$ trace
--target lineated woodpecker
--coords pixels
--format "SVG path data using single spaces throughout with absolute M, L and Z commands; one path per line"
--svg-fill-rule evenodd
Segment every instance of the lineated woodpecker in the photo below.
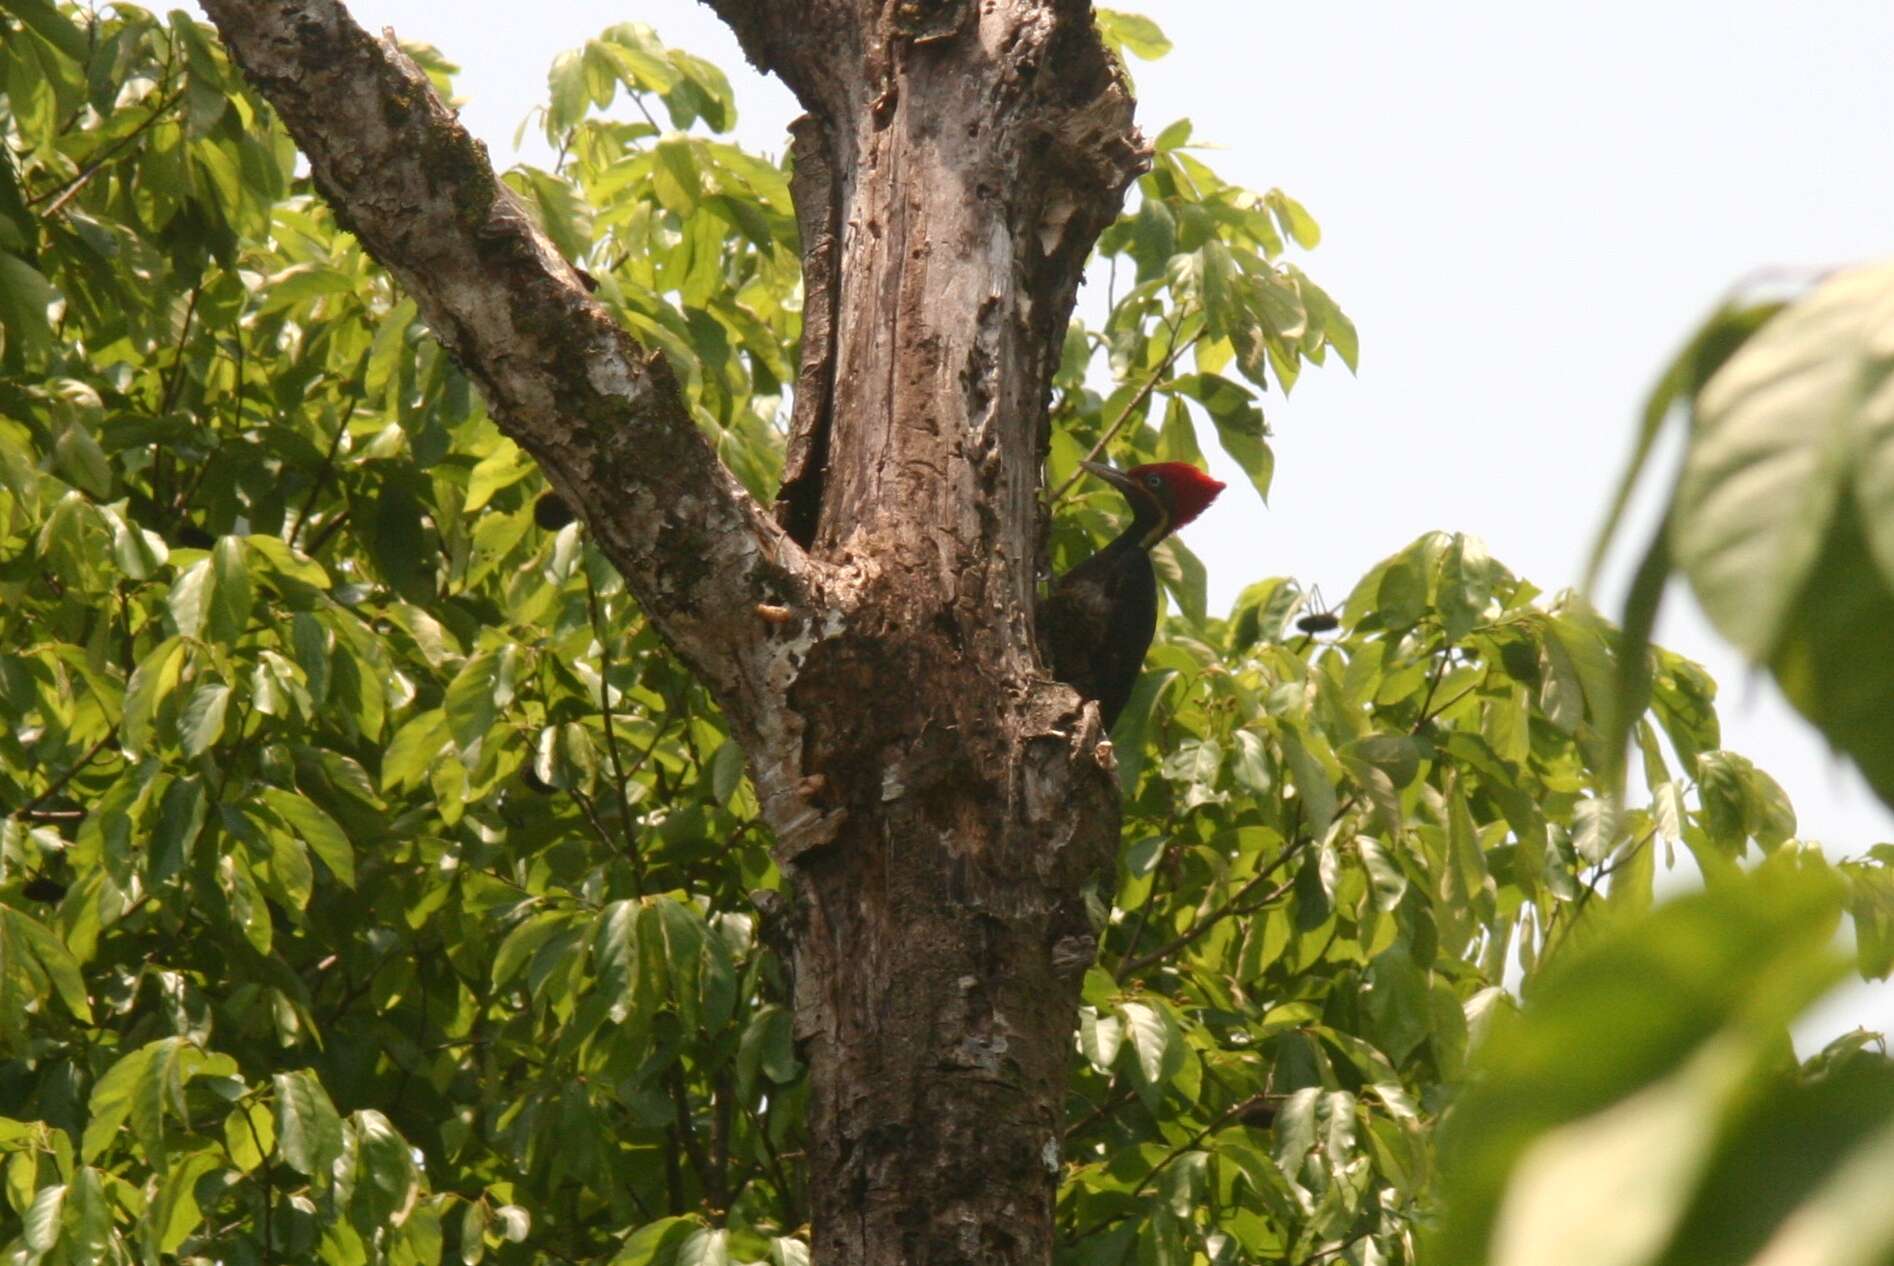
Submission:
M 1125 471 L 1086 461 L 1082 468 L 1115 486 L 1125 498 L 1134 516 L 1129 526 L 1110 544 L 1060 577 L 1037 610 L 1037 630 L 1054 676 L 1099 703 L 1102 721 L 1109 731 L 1128 700 L 1156 629 L 1157 583 L 1148 551 L 1172 532 L 1196 518 L 1226 486 L 1188 463 L 1168 462 L 1145 465 Z

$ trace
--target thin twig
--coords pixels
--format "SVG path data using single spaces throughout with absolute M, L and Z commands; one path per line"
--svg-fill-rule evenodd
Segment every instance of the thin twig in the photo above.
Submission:
M 311 512 L 315 501 L 333 473 L 335 458 L 359 400 L 359 395 L 339 422 L 323 459 L 322 467 L 297 513 L 295 522 L 286 543 L 292 550 L 296 547 L 297 539 Z
M 349 511 L 346 510 L 326 523 L 304 552 L 312 558 L 316 557 L 334 533 L 349 520 Z
M 1596 895 L 1600 884 L 1649 844 L 1657 830 L 1654 823 L 1644 834 L 1609 860 L 1598 865 L 1580 893 L 1569 906 L 1560 907 L 1554 911 L 1555 916 L 1562 911 L 1569 911 L 1568 917 L 1547 930 L 1545 943 L 1539 954 L 1539 962 L 1545 962 L 1564 940 L 1583 912 L 1590 899 Z
M 189 340 L 196 310 L 204 285 L 201 279 L 192 288 L 174 352 L 174 361 L 169 378 L 165 382 L 157 412 L 161 415 L 168 413 L 175 403 L 184 372 L 184 349 Z
M 1139 910 L 1138 917 L 1133 926 L 1131 934 L 1126 943 L 1125 952 L 1128 956 L 1138 949 L 1148 925 L 1152 912 L 1157 904 L 1162 881 L 1167 877 L 1165 872 L 1161 871 L 1153 879 L 1152 886 Z
M 1272 889 L 1255 902 L 1245 906 L 1241 904 L 1245 898 L 1286 863 L 1309 846 L 1311 838 L 1303 835 L 1287 847 L 1266 867 L 1249 880 L 1223 904 L 1202 916 L 1188 929 L 1165 944 L 1145 954 L 1121 964 L 1114 977 L 1121 981 L 1168 957 L 1198 939 L 1219 922 L 1232 914 L 1253 912 L 1283 895 L 1293 887 L 1293 878 Z
M 596 589 L 589 570 L 584 572 L 589 613 L 594 635 L 600 647 L 600 709 L 609 757 L 612 765 L 625 843 L 625 852 L 633 873 L 635 895 L 640 895 L 644 881 L 642 859 L 632 834 L 632 816 L 627 787 L 627 774 L 623 765 L 614 724 L 610 697 L 611 687 L 609 682 L 611 663 L 608 638 L 604 628 Z M 654 735 L 651 746 L 643 755 L 647 758 L 659 739 Z
M 681 1145 L 698 1177 L 702 1193 L 712 1206 L 721 1210 L 724 1206 L 724 1196 L 718 1176 L 713 1171 L 692 1123 L 687 1088 L 683 1077 L 681 1063 L 673 1060 L 666 1079 L 674 1110 L 675 1128 Z
M 1356 1233 L 1348 1239 L 1314 1253 L 1302 1259 L 1296 1266 L 1312 1266 L 1329 1258 L 1337 1256 L 1346 1251 L 1361 1240 L 1369 1236 L 1371 1229 L 1365 1229 Z
M 1160 364 L 1083 458 L 1084 462 L 1094 461 L 1122 428 L 1128 419 L 1141 408 L 1159 383 L 1167 377 L 1178 359 L 1205 336 L 1202 330 L 1180 345 L 1176 344 L 1174 330 L 1172 347 Z M 1061 502 L 1084 473 L 1081 464 L 1051 496 L 1051 504 L 1056 505 Z
M 762 1118 L 747 1104 L 740 1105 L 762 1149 L 766 1165 L 776 1186 L 781 1203 L 784 1225 L 795 1226 L 801 1224 L 800 1203 L 791 1184 L 791 1180 L 769 1136 L 766 1120 Z
M 34 810 L 22 809 L 13 814 L 17 818 L 39 822 L 72 822 L 83 821 L 88 815 L 87 809 L 79 808 L 73 809 L 44 809 Z
M 597 814 L 595 804 L 576 786 L 569 789 L 569 793 L 580 807 L 583 814 L 604 847 L 609 850 L 615 847 L 610 834 Z
M 58 214 L 104 166 L 166 114 L 183 97 L 181 91 L 161 101 L 154 111 L 131 132 L 112 145 L 83 168 L 67 185 L 60 189 L 54 199 L 41 214 L 41 218 L 50 219 Z M 50 190 L 25 200 L 29 207 L 53 194 Z
M 1237 1102 L 1226 1109 L 1185 1141 L 1175 1145 L 1153 1165 L 1131 1194 L 1130 1200 L 1134 1202 L 1145 1193 L 1163 1170 L 1176 1159 L 1195 1148 L 1209 1135 L 1256 1106 L 1267 1101 L 1268 1096 L 1260 1093 Z M 1071 1243 L 1086 1238 L 1130 1215 L 1118 1212 L 1101 1219 L 1082 1230 L 1074 1232 L 1070 1238 Z
M 1070 1139 L 1110 1113 L 1133 1095 L 1134 1089 L 1129 1079 L 1123 1079 L 1112 1093 L 1085 1115 L 1065 1126 L 1062 1132 L 1062 1139 Z
M 1475 682 L 1453 696 L 1444 702 L 1430 714 L 1424 713 L 1421 719 L 1416 723 L 1415 732 L 1428 722 L 1442 715 L 1466 697 L 1480 689 L 1483 683 Z
M 1428 719 L 1428 710 L 1451 655 L 1451 642 L 1442 646 L 1429 678 L 1427 689 L 1420 706 L 1417 720 L 1413 728 L 1416 733 L 1425 725 Z
M 642 99 L 642 93 L 634 92 L 627 94 L 634 105 L 654 130 L 662 134 L 664 130 L 647 109 Z
M 79 760 L 24 806 L 14 811 L 12 816 L 26 820 L 47 801 L 55 796 L 105 748 L 117 736 L 118 726 L 114 724 L 83 754 Z

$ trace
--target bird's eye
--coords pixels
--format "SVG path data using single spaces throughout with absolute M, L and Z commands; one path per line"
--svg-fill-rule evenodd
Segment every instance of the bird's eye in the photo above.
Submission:
M 1163 481 L 1161 477 L 1153 473 L 1147 474 L 1144 478 L 1144 482 L 1146 486 L 1154 490 L 1159 489 L 1163 486 Z

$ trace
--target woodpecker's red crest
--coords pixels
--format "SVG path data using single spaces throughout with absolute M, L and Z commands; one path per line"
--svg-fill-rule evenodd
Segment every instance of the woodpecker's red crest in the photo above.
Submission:
M 1227 486 L 1191 464 L 1182 462 L 1162 462 L 1132 468 L 1126 474 L 1154 495 L 1167 500 L 1167 508 L 1170 529 L 1175 530 L 1194 520 Z
M 1226 486 L 1196 467 L 1184 462 L 1151 463 L 1123 471 L 1102 464 L 1084 461 L 1082 468 L 1117 487 L 1133 511 L 1136 537 L 1147 550 L 1170 533 L 1195 519 Z

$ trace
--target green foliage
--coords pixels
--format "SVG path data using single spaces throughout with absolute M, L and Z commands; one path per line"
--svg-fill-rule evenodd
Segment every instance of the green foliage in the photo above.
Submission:
M 1431 534 L 1372 570 L 1344 604 L 1340 634 L 1323 641 L 1291 629 L 1304 596 L 1287 580 L 1252 585 L 1229 616 L 1194 630 L 1175 620 L 1117 734 L 1127 795 L 1126 847 L 1099 965 L 1087 978 L 1068 1155 L 1075 1167 L 1059 1206 L 1075 1263 L 1163 1260 L 1297 1261 L 1347 1254 L 1360 1261 L 1414 1261 L 1419 1234 L 1439 1213 L 1433 1129 L 1467 1077 L 1468 1052 L 1567 963 L 1595 963 L 1589 943 L 1624 936 L 1652 904 L 1655 866 L 1680 844 L 1720 883 L 1754 847 L 1820 871 L 1819 857 L 1792 846 L 1794 815 L 1773 779 L 1718 745 L 1713 686 L 1696 665 L 1659 649 L 1650 712 L 1633 725 L 1646 791 L 1627 807 L 1612 800 L 1618 633 L 1572 596 L 1546 604 L 1470 538 Z M 1614 995 L 1596 1005 L 1626 1008 L 1619 1024 L 1562 1030 L 1558 1056 L 1600 1069 L 1599 1099 L 1639 1068 L 1631 1043 L 1608 1036 L 1653 1008 L 1689 1002 L 1691 982 L 1645 972 L 1646 1010 Z M 1739 942 L 1763 954 L 1776 926 L 1824 948 L 1845 880 L 1829 872 L 1819 916 L 1789 902 Z M 1857 909 L 1885 910 L 1886 859 L 1871 859 L 1846 876 Z M 1798 985 L 1780 1011 L 1753 1019 L 1780 1052 L 1783 1026 L 1810 996 Z M 1507 1065 L 1508 1046 L 1488 1056 L 1530 1094 L 1547 1070 Z M 1885 971 L 1884 941 L 1863 969 Z
M 1785 696 L 1855 763 L 1883 800 L 1894 806 L 1894 726 L 1884 702 L 1894 694 L 1894 668 L 1882 650 L 1894 610 L 1894 413 L 1890 413 L 1885 332 L 1894 303 L 1894 267 L 1885 264 L 1838 271 L 1792 303 L 1728 304 L 1711 316 L 1668 369 L 1646 408 L 1640 443 L 1598 549 L 1608 541 L 1656 433 L 1672 414 L 1688 414 L 1689 444 L 1663 525 L 1648 550 L 1627 610 L 1626 625 L 1640 642 L 1649 632 L 1665 580 L 1674 568 L 1686 575 L 1711 622 L 1751 661 L 1768 666 Z
M 573 1259 L 617 1252 L 624 1232 L 670 1212 L 718 1211 L 717 1246 L 756 1260 L 800 1226 L 800 1086 L 778 961 L 760 945 L 747 891 L 777 886 L 739 760 L 706 696 L 668 657 L 577 526 L 547 534 L 531 517 L 542 483 L 382 274 L 294 173 L 294 150 L 203 29 L 119 5 L 104 19 L 6 0 L 0 234 L 0 801 L 0 1135 L 15 1251 L 59 1261 L 137 1254 L 336 1262 Z M 507 176 L 638 335 L 668 350 L 699 421 L 754 492 L 769 493 L 779 460 L 775 425 L 799 327 L 794 229 L 783 172 L 705 134 L 567 118 L 564 170 Z M 586 47 L 684 125 L 733 121 L 728 89 L 715 69 L 625 26 Z
M 1847 1034 L 1800 1068 L 1789 1055 L 1783 1027 L 1842 973 L 1831 939 L 1846 891 L 1817 855 L 1783 852 L 1753 874 L 1678 901 L 1649 918 L 1607 931 L 1592 952 L 1549 972 L 1525 1018 L 1498 1028 L 1481 1053 L 1479 1075 L 1441 1133 L 1449 1180 L 1438 1260 L 1602 1266 L 1765 1261 L 1878 1262 L 1894 1257 L 1894 1228 L 1884 1197 L 1894 1131 L 1894 1070 L 1869 1033 Z
M 1285 256 L 1288 242 L 1307 250 L 1319 242 L 1319 229 L 1307 210 L 1279 189 L 1260 194 L 1228 184 L 1190 152 L 1191 123 L 1180 119 L 1155 136 L 1152 170 L 1138 180 L 1136 205 L 1100 237 L 1096 264 L 1105 274 L 1109 313 L 1098 331 L 1075 320 L 1068 330 L 1056 387 L 1047 474 L 1058 500 L 1075 487 L 1079 461 L 1109 455 L 1122 466 L 1169 459 L 1202 463 L 1198 432 L 1206 428 L 1266 498 L 1275 465 L 1259 396 L 1272 380 L 1287 392 L 1308 363 L 1325 364 L 1331 350 L 1352 370 L 1359 360 L 1356 330 L 1334 301 Z M 1178 538 L 1171 538 L 1155 554 L 1161 578 L 1183 611 L 1200 624 L 1204 614 L 1204 567 Z M 1100 30 L 1123 48 L 1149 58 L 1170 48 L 1148 19 L 1101 11 Z M 1083 554 L 1103 525 L 1090 499 L 1083 499 L 1054 536 L 1054 555 L 1062 568 Z M 1091 387 L 1102 369 L 1114 386 L 1105 396 Z M 1114 497 L 1099 493 L 1097 503 L 1108 507 Z
M 669 658 L 579 526 L 538 527 L 540 480 L 391 285 L 295 173 L 292 147 L 202 29 L 119 5 L 99 20 L 37 0 L 0 0 L 0 805 L 0 1133 L 8 1253 L 21 1261 L 159 1260 L 765 1262 L 805 1266 L 804 1080 L 769 891 L 780 887 L 737 751 L 704 691 Z M 1677 655 L 1645 655 L 1649 709 L 1618 710 L 1619 634 L 1572 597 L 1544 602 L 1468 537 L 1430 534 L 1370 572 L 1323 640 L 1291 628 L 1305 597 L 1293 580 L 1259 581 L 1222 620 L 1205 611 L 1203 568 L 1176 542 L 1161 560 L 1176 611 L 1116 734 L 1128 836 L 1115 882 L 1090 894 L 1104 947 L 1084 986 L 1058 1216 L 1070 1262 L 1409 1261 L 1438 1206 L 1434 1135 L 1489 1027 L 1493 1062 L 1532 1045 L 1508 1020 L 1521 994 L 1602 1025 L 1583 962 L 1634 962 L 1657 859 L 1680 845 L 1720 884 L 1755 847 L 1810 871 L 1780 787 L 1720 744 L 1709 679 Z M 556 62 L 545 123 L 561 162 L 505 176 L 629 328 L 671 357 L 696 420 L 752 492 L 772 493 L 800 316 L 795 230 L 783 172 L 715 138 L 735 108 L 716 70 L 625 24 Z M 1314 220 L 1287 195 L 1234 189 L 1190 153 L 1178 123 L 1101 251 L 1115 293 L 1102 330 L 1072 329 L 1056 384 L 1050 475 L 1062 481 L 1090 449 L 1124 460 L 1195 459 L 1210 432 L 1265 492 L 1272 465 L 1258 393 L 1357 345 L 1347 318 L 1285 256 L 1318 240 Z M 1647 1082 L 1731 1023 L 1743 971 L 1787 964 L 1745 1024 L 1763 1034 L 1833 970 L 1809 935 L 1846 903 L 1864 973 L 1894 966 L 1894 853 L 1880 851 L 1801 884 L 1818 896 L 1750 913 L 1755 938 L 1784 925 L 1787 949 L 1743 942 L 1687 1024 L 1648 1038 Z M 1879 1064 L 1839 1049 L 1794 1082 L 1795 1125 L 1879 1092 Z M 1641 1083 L 1607 1060 L 1585 1094 L 1551 1100 L 1482 1161 L 1480 1201 L 1520 1146 Z M 1115 506 L 1085 498 L 1060 513 L 1054 547 L 1063 562 L 1110 533 Z M 1137 57 L 1169 47 L 1148 19 L 1102 14 L 1106 36 Z M 1704 1164 L 1733 1165 L 1785 1117 L 1746 1099 L 1747 1131 Z M 1617 732 L 1642 755 L 1643 792 L 1615 802 Z M 1879 1138 L 1864 1132 L 1827 1145 L 1837 1176 Z M 595 116 L 624 92 L 640 122 Z M 415 49 L 443 85 L 453 68 Z

